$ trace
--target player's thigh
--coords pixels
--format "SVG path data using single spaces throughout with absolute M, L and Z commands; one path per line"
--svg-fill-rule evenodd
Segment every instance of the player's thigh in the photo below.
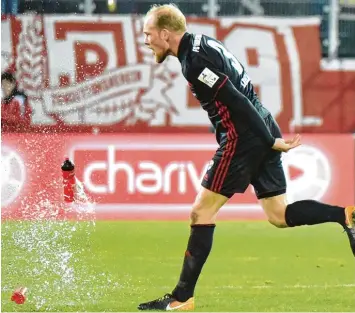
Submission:
M 270 149 L 264 158 L 258 170 L 252 179 L 251 184 L 253 185 L 258 199 L 268 198 L 286 193 L 286 180 L 284 171 L 282 163 L 281 152 Z M 275 138 L 280 138 L 282 137 L 280 129 L 278 125 L 270 114 L 265 120 L 265 124 L 266 123 L 270 131 Z
M 261 163 L 266 152 L 265 146 L 259 141 L 248 141 L 241 141 L 229 143 L 220 148 L 216 153 L 202 181 L 202 186 L 209 190 L 222 195 L 228 198 L 232 197 L 236 193 L 244 193 L 251 181 Z
M 287 227 L 286 221 L 285 220 L 285 216 L 286 208 L 288 203 L 286 194 L 279 194 L 281 195 L 277 195 L 260 199 L 260 203 L 270 223 L 276 226 L 281 228 L 283 227 Z
M 251 182 L 253 186 L 257 197 L 260 201 L 261 205 L 269 220 L 272 224 L 278 227 L 287 227 L 285 220 L 285 213 L 287 205 L 287 200 L 286 191 L 287 187 L 285 173 L 282 165 L 281 152 L 276 151 L 271 149 L 267 154 L 261 164 L 257 172 L 254 176 Z M 277 123 L 271 115 L 270 115 L 264 120 L 271 133 L 276 138 L 281 138 L 282 136 L 280 128 Z
M 281 158 L 281 153 L 275 151 L 271 151 L 268 155 L 263 161 L 257 172 L 253 177 L 251 181 L 258 199 L 268 198 L 286 193 L 287 184 Z
M 285 219 L 285 212 L 287 204 L 286 191 L 287 187 L 285 173 L 282 165 L 281 154 L 276 151 L 271 151 L 262 163 L 258 171 L 251 181 L 254 188 L 256 195 L 260 202 L 270 222 L 274 225 L 280 227 L 286 226 Z
M 197 195 L 194 202 L 190 216 L 192 225 L 197 224 L 206 224 L 215 223 L 216 218 L 218 212 L 223 205 L 227 202 L 229 198 L 223 195 L 216 193 L 201 186 L 200 190 Z

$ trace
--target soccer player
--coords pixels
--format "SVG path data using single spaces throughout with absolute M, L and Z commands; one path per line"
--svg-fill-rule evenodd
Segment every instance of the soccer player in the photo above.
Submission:
M 206 112 L 216 131 L 216 137 L 219 147 L 213 158 L 213 162 L 203 179 L 201 188 L 192 207 L 191 216 L 191 230 L 179 281 L 171 293 L 152 301 L 140 304 L 138 310 L 190 310 L 194 308 L 194 289 L 203 266 L 211 250 L 217 211 L 236 193 L 243 193 L 251 183 L 270 223 L 280 228 L 334 222 L 340 224 L 348 234 L 352 250 L 355 256 L 355 206 L 342 207 L 326 204 L 311 200 L 301 200 L 288 205 L 286 195 L 286 182 L 281 160 L 281 154 L 300 145 L 299 134 L 290 140 L 283 140 L 279 126 L 268 111 L 260 102 L 246 71 L 233 54 L 228 51 L 221 42 L 207 36 L 187 32 L 185 16 L 175 5 L 154 5 L 146 15 L 144 23 L 145 44 L 154 52 L 156 63 L 162 63 L 168 55 L 177 57 L 181 64 L 183 74 L 190 86 L 192 92 Z

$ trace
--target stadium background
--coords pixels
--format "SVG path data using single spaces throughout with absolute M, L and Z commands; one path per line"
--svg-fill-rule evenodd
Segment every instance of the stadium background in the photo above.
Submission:
M 174 276 L 158 255 L 174 244 L 182 251 L 186 243 L 188 211 L 216 145 L 207 118 L 189 92 L 177 61 L 170 58 L 162 65 L 155 64 L 149 50 L 143 48 L 142 17 L 154 1 L 116 1 L 110 7 L 106 1 L 19 1 L 16 15 L 2 14 L 2 71 L 14 72 L 19 86 L 27 95 L 32 114 L 30 123 L 7 124 L 2 119 L 2 170 L 1 181 L 2 231 L 2 308 L 8 311 L 19 310 L 8 298 L 16 284 L 29 285 L 29 301 L 20 310 L 58 311 L 134 311 L 136 299 L 166 291 L 158 288 L 147 291 L 154 277 L 158 286 L 173 285 L 180 269 L 181 253 L 167 254 L 165 261 L 174 263 Z M 289 185 L 289 200 L 312 199 L 343 205 L 355 204 L 355 4 L 353 0 L 335 1 L 200 0 L 176 2 L 188 18 L 189 31 L 209 34 L 224 42 L 246 67 L 264 103 L 277 119 L 286 137 L 298 132 L 303 136 L 303 146 L 285 155 L 284 164 Z M 292 230 L 282 235 L 268 225 L 250 187 L 244 195 L 235 196 L 222 211 L 219 242 L 204 283 L 232 286 L 225 294 L 233 298 L 236 289 L 244 298 L 230 305 L 202 302 L 203 311 L 273 311 L 287 310 L 281 300 L 289 301 L 289 310 L 348 311 L 355 307 L 354 278 L 349 276 L 352 261 L 344 236 L 331 225 L 296 231 Z M 89 199 L 70 207 L 63 203 L 60 166 L 66 154 L 75 162 L 77 175 Z M 236 275 L 238 283 L 218 271 L 218 263 L 226 252 L 226 267 L 233 273 L 236 254 L 240 257 L 238 264 L 247 277 Z M 287 266 L 276 263 L 275 259 L 284 260 L 306 274 L 300 276 L 288 274 Z M 207 299 L 215 295 L 215 290 L 200 288 Z M 234 238 L 242 250 L 229 250 Z M 247 300 L 255 296 L 261 299 L 257 305 Z M 265 241 L 252 235 L 256 228 Z M 156 278 L 157 264 L 162 267 L 162 274 Z M 251 265 L 267 269 L 252 272 Z M 83 296 L 84 289 L 90 289 L 91 296 Z M 100 261 L 92 259 L 91 253 L 96 254 Z M 104 271 L 99 265 L 101 261 L 107 266 Z M 319 246 L 317 239 L 328 243 Z M 272 300 L 277 293 L 280 302 Z M 79 296 L 73 300 L 72 290 Z M 85 276 L 92 272 L 92 281 Z M 155 220 L 170 220 L 167 224 Z M 255 292 L 266 289 L 264 295 Z

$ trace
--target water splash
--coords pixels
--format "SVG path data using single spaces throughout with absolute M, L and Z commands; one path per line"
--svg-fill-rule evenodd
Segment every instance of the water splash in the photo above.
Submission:
M 86 259 L 91 250 L 91 237 L 95 229 L 95 205 L 86 195 L 82 183 L 77 179 L 75 201 L 71 204 L 53 203 L 46 199 L 44 193 L 42 198 L 35 207 L 29 208 L 25 206 L 23 211 L 28 220 L 3 223 L 2 236 L 3 268 L 7 269 L 3 271 L 2 290 L 8 292 L 13 290 L 19 282 L 26 285 L 29 290 L 28 302 L 35 306 L 36 310 L 47 311 L 54 311 L 59 298 L 68 305 L 77 305 L 82 299 L 76 295 L 85 295 L 91 302 L 95 302 L 95 293 L 98 297 L 97 289 L 109 288 L 108 283 L 111 279 L 105 274 L 97 276 L 90 275 L 90 266 Z M 61 181 L 52 182 L 61 187 Z M 90 291 L 95 285 L 95 292 Z

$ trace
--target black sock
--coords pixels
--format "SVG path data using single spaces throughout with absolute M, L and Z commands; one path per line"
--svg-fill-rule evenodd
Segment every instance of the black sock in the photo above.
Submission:
M 213 223 L 208 225 L 195 225 L 191 226 L 191 231 L 186 252 L 184 258 L 183 267 L 181 272 L 179 281 L 172 294 L 177 301 L 184 302 L 193 296 L 195 287 L 203 266 L 211 250 L 215 225 Z
M 344 207 L 334 206 L 322 203 L 312 200 L 302 200 L 290 204 L 286 207 L 285 218 L 287 225 L 290 227 L 305 225 L 311 225 L 329 222 L 336 222 L 340 224 L 344 227 L 345 225 L 345 214 Z

